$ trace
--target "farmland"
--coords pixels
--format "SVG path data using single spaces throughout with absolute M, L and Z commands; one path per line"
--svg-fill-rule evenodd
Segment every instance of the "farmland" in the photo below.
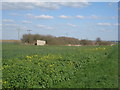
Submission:
M 3 43 L 2 52 L 2 66 L 0 69 L 0 71 L 1 69 L 3 74 L 2 83 L 3 88 L 54 88 L 114 88 L 118 87 L 118 68 L 117 63 L 118 65 L 117 49 L 118 49 L 117 45 L 111 46 L 83 46 L 79 47 L 71 46 L 37 46 L 21 45 L 13 43 Z

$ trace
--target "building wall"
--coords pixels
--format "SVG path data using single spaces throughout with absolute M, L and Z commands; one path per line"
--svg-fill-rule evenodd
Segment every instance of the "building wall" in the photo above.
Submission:
M 37 45 L 45 45 L 46 43 L 46 41 L 41 40 L 37 40 Z

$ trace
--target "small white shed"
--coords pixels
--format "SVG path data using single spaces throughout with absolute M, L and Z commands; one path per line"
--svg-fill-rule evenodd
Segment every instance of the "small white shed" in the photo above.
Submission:
M 37 45 L 41 45 L 41 46 L 46 44 L 46 41 L 41 40 L 37 40 L 36 46 Z

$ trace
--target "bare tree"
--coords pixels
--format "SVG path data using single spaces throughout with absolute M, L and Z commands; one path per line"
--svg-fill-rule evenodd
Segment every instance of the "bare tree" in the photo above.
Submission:
M 102 41 L 100 37 L 99 37 L 97 38 L 96 39 L 96 45 L 100 45 L 101 41 Z
M 102 41 L 100 37 L 98 37 L 97 39 L 96 37 L 96 42 L 101 42 Z

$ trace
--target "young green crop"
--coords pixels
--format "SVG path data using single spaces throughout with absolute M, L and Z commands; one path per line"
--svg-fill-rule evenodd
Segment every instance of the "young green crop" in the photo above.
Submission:
M 80 47 L 70 46 L 72 47 L 66 46 L 30 46 L 6 43 L 4 44 L 3 42 L 3 54 L 2 67 L 0 70 L 2 70 L 3 74 L 3 81 L 2 79 L 3 88 L 15 88 L 13 87 L 20 88 L 114 88 L 118 87 L 117 84 L 117 55 L 117 45 L 115 46 L 92 46 Z

